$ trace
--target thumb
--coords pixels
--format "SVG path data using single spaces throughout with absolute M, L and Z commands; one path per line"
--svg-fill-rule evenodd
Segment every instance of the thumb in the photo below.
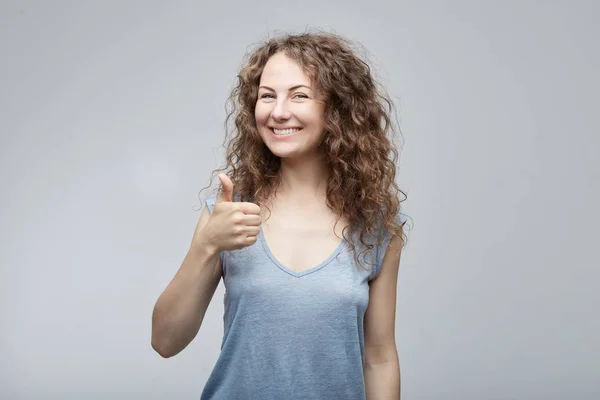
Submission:
M 221 173 L 218 176 L 221 182 L 221 191 L 219 195 L 216 200 L 216 202 L 232 202 L 233 192 L 233 183 L 227 175 Z

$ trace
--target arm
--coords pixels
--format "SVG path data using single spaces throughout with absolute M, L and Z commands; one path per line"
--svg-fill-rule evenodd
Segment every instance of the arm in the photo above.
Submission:
M 210 217 L 209 208 L 205 207 L 197 224 L 194 238 L 199 238 L 197 245 L 190 248 L 182 264 L 174 277 L 155 304 L 152 315 L 152 333 L 151 344 L 153 349 L 165 358 L 171 357 L 179 353 L 192 341 L 199 331 L 203 318 L 220 280 L 222 273 L 219 252 L 202 238 L 202 229 Z
M 398 237 L 394 237 L 388 247 L 378 277 L 370 281 L 369 305 L 365 314 L 365 368 L 364 373 L 366 394 L 367 400 L 400 400 L 400 370 L 395 338 L 396 293 L 401 251 L 401 241 Z

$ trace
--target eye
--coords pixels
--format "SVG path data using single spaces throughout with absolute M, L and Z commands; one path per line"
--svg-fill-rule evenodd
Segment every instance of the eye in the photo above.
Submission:
M 297 97 L 299 96 L 301 98 L 306 98 L 306 99 L 309 97 L 304 94 L 299 94 L 301 93 L 297 94 L 293 97 Z
M 273 95 L 268 93 L 265 93 L 261 95 L 260 98 L 273 98 Z

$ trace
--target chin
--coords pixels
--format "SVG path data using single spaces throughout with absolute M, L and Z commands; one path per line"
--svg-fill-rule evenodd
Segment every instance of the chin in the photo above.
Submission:
M 269 149 L 273 155 L 274 155 L 280 158 L 285 159 L 294 158 L 300 156 L 301 154 L 300 152 L 292 150 L 293 151 L 278 150 L 275 145 L 275 148 L 273 148 L 269 147 Z

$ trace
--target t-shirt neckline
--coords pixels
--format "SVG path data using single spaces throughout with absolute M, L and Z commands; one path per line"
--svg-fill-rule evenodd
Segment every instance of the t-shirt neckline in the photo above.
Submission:
M 295 277 L 300 278 L 315 272 L 321 269 L 331 262 L 335 257 L 339 254 L 346 244 L 346 240 L 347 239 L 343 238 L 332 254 L 327 257 L 324 261 L 315 266 L 299 272 L 294 271 L 290 269 L 281 263 L 274 255 L 271 251 L 268 245 L 263 232 L 262 226 L 260 226 L 260 230 L 258 236 L 259 241 L 260 241 L 265 252 L 275 265 L 283 271 Z

